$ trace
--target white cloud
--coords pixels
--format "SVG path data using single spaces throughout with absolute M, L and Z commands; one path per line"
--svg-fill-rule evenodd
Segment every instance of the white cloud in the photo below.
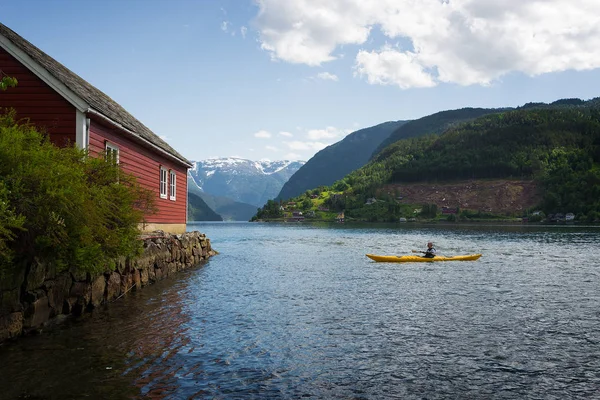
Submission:
M 326 147 L 327 145 L 321 142 L 314 142 L 294 141 L 289 142 L 282 142 L 287 145 L 289 149 L 296 151 L 318 151 Z
M 279 135 L 286 137 L 293 137 L 293 134 L 289 132 L 285 131 L 281 131 L 280 130 Z
M 266 148 L 265 149 L 269 150 L 270 151 L 274 151 L 276 152 L 280 150 L 277 147 L 268 145 L 264 147 Z
M 411 44 L 405 48 L 387 45 L 377 50 L 356 49 L 355 74 L 372 84 L 396 85 L 402 88 L 435 86 L 440 83 L 473 84 L 487 85 L 511 72 L 519 72 L 532 76 L 552 72 L 600 68 L 600 1 L 595 0 L 400 0 L 271 0 L 255 0 L 260 8 L 256 21 L 262 48 L 270 53 L 273 59 L 316 66 L 340 57 L 336 52 L 344 45 L 367 45 L 373 29 L 379 29 L 390 40 Z M 344 47 L 345 54 L 353 51 L 351 47 Z
M 221 30 L 224 32 L 228 32 L 229 30 L 230 22 L 228 21 L 223 21 L 221 24 Z
M 350 2 L 341 0 L 323 2 L 319 0 L 256 0 L 260 9 L 256 21 L 259 28 L 261 47 L 271 53 L 273 59 L 279 59 L 289 62 L 316 65 L 336 59 L 332 53 L 338 45 L 348 43 L 361 44 L 369 37 L 370 27 L 355 23 L 351 24 L 345 23 L 346 15 L 340 12 L 338 7 Z
M 396 85 L 403 89 L 414 87 L 432 87 L 437 85 L 434 79 L 430 74 L 424 71 L 422 67 L 416 59 L 415 54 L 409 52 L 403 53 L 395 50 L 389 47 L 387 47 L 378 52 L 359 51 L 356 57 L 355 76 L 366 76 L 367 80 L 370 84 L 392 85 Z
M 330 72 L 323 72 L 318 74 L 317 73 L 317 78 L 320 79 L 325 80 L 329 80 L 337 82 L 339 79 L 337 75 L 329 73 Z
M 247 31 L 247 27 L 243 26 L 240 28 L 240 32 L 243 38 L 245 39 L 246 37 Z
M 307 137 L 312 140 L 316 140 L 331 139 L 341 138 L 347 135 L 351 131 L 339 129 L 334 127 L 328 127 L 324 129 L 312 129 L 307 132 Z
M 271 133 L 265 130 L 261 130 L 255 133 L 254 132 L 254 137 L 263 139 L 270 138 L 272 137 Z

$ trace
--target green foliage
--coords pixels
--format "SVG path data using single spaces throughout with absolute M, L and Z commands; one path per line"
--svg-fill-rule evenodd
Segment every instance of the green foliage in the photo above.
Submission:
M 346 198 L 343 194 L 335 193 L 334 194 L 330 194 L 329 198 L 325 200 L 324 204 L 328 207 L 330 208 L 330 210 L 339 212 L 344 210 L 346 207 Z
M 1 76 L 0 83 L 0 90 L 4 91 L 8 89 L 10 87 L 16 87 L 18 83 L 17 79 L 15 78 L 4 75 L 4 77 L 2 72 L 0 69 L 0 78 Z
M 543 160 L 546 167 L 540 178 L 545 188 L 545 192 L 542 207 L 547 213 L 568 212 L 584 215 L 600 211 L 600 166 L 594 162 L 592 155 L 584 149 L 559 147 L 550 151 Z
M 400 140 L 415 137 L 427 135 L 438 135 L 451 128 L 461 123 L 475 119 L 484 115 L 503 112 L 509 110 L 507 109 L 462 108 L 464 109 L 449 110 L 443 111 L 411 121 L 397 128 L 387 139 L 383 141 L 373 153 L 374 158 L 387 147 Z
M 436 204 L 423 204 L 421 208 L 421 212 L 419 214 L 420 217 L 427 218 L 433 218 L 437 217 L 438 209 Z
M 539 213 L 534 215 L 532 215 L 528 216 L 528 221 L 531 222 L 541 222 L 545 218 L 545 214 L 542 212 Z
M 302 201 L 300 205 L 301 209 L 306 210 L 307 210 L 311 209 L 313 204 L 310 198 L 310 197 L 306 196 Z
M 483 212 L 478 210 L 476 211 L 468 210 L 464 210 L 460 212 L 460 219 L 464 220 L 468 220 L 473 219 L 471 220 L 493 219 L 499 219 L 498 215 L 492 214 L 493 213 Z
M 143 215 L 153 211 L 153 194 L 139 186 L 132 177 L 123 173 L 119 167 L 100 159 L 87 157 L 84 152 L 75 148 L 58 148 L 51 144 L 48 139 L 29 125 L 15 122 L 13 111 L 0 116 L 0 196 L 3 204 L 0 208 L 9 218 L 0 218 L 0 232 L 4 232 L 2 244 L 8 250 L 5 254 L 4 270 L 27 264 L 34 258 L 56 265 L 58 269 L 74 268 L 89 272 L 100 272 L 106 269 L 116 257 L 136 255 L 141 249 L 138 226 L 143 220 Z
M 25 221 L 24 215 L 17 215 L 15 209 L 11 205 L 9 201 L 9 196 L 10 194 L 3 181 L 0 180 L 0 265 L 1 265 L 11 262 L 14 256 L 10 244 L 16 237 L 16 232 L 22 229 Z
M 273 200 L 268 200 L 264 207 L 257 210 L 257 214 L 250 219 L 253 221 L 264 219 L 274 219 L 283 217 L 283 213 L 280 208 L 281 207 L 280 203 Z
M 556 147 L 563 146 L 570 148 L 582 147 L 592 151 L 592 142 L 600 127 L 597 117 L 591 110 L 563 109 L 545 109 L 541 110 L 522 110 L 486 116 L 446 132 L 433 144 L 423 152 L 422 157 L 416 158 L 400 168 L 394 168 L 392 181 L 422 181 L 424 176 L 429 180 L 448 180 L 517 177 L 530 177 L 541 171 L 547 153 Z

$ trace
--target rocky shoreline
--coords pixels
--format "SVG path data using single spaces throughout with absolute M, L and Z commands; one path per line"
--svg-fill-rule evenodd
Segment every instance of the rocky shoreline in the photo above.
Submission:
M 142 236 L 144 250 L 138 258 L 116 260 L 116 270 L 93 276 L 88 273 L 64 272 L 58 273 L 52 265 L 34 263 L 25 271 L 18 276 L 0 281 L 0 342 L 39 330 L 52 321 L 68 315 L 78 316 L 101 305 L 115 300 L 132 290 L 136 290 L 204 262 L 217 253 L 211 248 L 210 239 L 198 231 L 175 235 L 157 231 Z

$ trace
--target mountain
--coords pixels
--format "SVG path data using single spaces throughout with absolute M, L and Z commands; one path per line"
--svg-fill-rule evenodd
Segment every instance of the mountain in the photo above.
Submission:
M 523 216 L 536 210 L 555 217 L 573 213 L 578 221 L 600 221 L 600 98 L 590 100 L 564 99 L 550 104 L 532 103 L 502 112 L 492 113 L 455 125 L 438 135 L 428 134 L 402 139 L 388 146 L 365 165 L 337 181 L 330 187 L 316 188 L 289 200 L 295 202 L 297 209 L 316 219 L 333 220 L 341 212 L 346 220 L 385 221 L 396 221 L 413 217 L 431 219 L 443 218 L 448 220 L 501 218 Z M 279 215 L 278 204 L 269 203 L 256 215 Z
M 408 121 L 392 121 L 356 131 L 348 135 L 342 140 L 321 150 L 300 168 L 283 186 L 276 199 L 286 199 L 297 196 L 308 190 L 322 186 L 328 186 L 367 163 L 373 151 L 393 132 Z
M 209 208 L 222 217 L 222 220 L 231 221 L 248 221 L 256 213 L 257 207 L 249 204 L 238 202 L 226 197 L 216 196 L 203 192 L 202 190 L 188 174 L 188 192 L 200 198 Z
M 373 220 L 397 220 L 403 203 L 419 204 L 408 188 L 420 183 L 435 189 L 434 200 L 437 207 L 450 206 L 478 214 L 492 214 L 501 211 L 494 205 L 497 198 L 512 190 L 521 191 L 525 186 L 511 187 L 511 182 L 532 182 L 538 198 L 537 207 L 547 214 L 562 213 L 574 213 L 578 219 L 593 221 L 600 218 L 600 99 L 578 102 L 571 99 L 538 106 L 528 106 L 505 112 L 486 115 L 451 128 L 438 136 L 430 135 L 400 140 L 387 147 L 368 164 L 333 185 L 333 190 L 351 193 L 338 203 L 347 217 L 366 218 Z M 462 182 L 464 193 L 456 198 L 455 204 L 446 204 L 448 197 L 438 185 L 450 183 L 457 185 Z M 531 204 L 517 203 L 503 205 L 516 214 L 524 213 Z M 503 184 L 492 191 L 479 190 L 490 180 L 505 180 Z M 376 208 L 367 204 L 369 198 L 381 199 L 380 214 L 375 214 Z M 482 204 L 478 206 L 465 198 L 470 194 Z M 449 195 L 462 190 L 452 189 Z M 300 203 L 304 199 L 294 199 Z
M 510 108 L 487 109 L 485 108 L 461 108 L 463 109 L 448 110 L 439 112 L 414 120 L 408 122 L 400 126 L 379 144 L 372 154 L 373 158 L 385 148 L 399 140 L 431 134 L 440 134 L 448 129 L 461 123 L 466 122 L 485 115 L 497 113 L 510 110 Z
M 236 202 L 253 205 L 255 209 L 264 204 L 270 199 L 275 198 L 286 181 L 300 168 L 304 165 L 305 161 L 254 161 L 238 158 L 220 158 L 193 162 L 193 168 L 189 170 L 189 176 L 195 184 L 203 193 L 220 197 L 226 197 Z
M 203 199 L 194 193 L 188 192 L 188 221 L 223 221 L 223 217 L 214 212 L 206 203 Z

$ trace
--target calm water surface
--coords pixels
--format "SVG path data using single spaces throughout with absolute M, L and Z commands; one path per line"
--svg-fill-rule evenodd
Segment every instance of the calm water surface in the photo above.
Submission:
M 0 399 L 236 398 L 453 399 L 551 399 L 600 398 L 600 228 L 577 227 L 393 225 L 382 226 L 222 223 L 200 223 L 188 228 L 206 233 L 219 253 L 205 265 L 129 295 L 90 315 L 0 347 Z M 364 254 L 409 254 L 411 249 L 424 249 L 428 240 L 435 241 L 439 254 L 452 255 L 479 252 L 485 255 L 476 262 L 416 264 L 373 263 Z

